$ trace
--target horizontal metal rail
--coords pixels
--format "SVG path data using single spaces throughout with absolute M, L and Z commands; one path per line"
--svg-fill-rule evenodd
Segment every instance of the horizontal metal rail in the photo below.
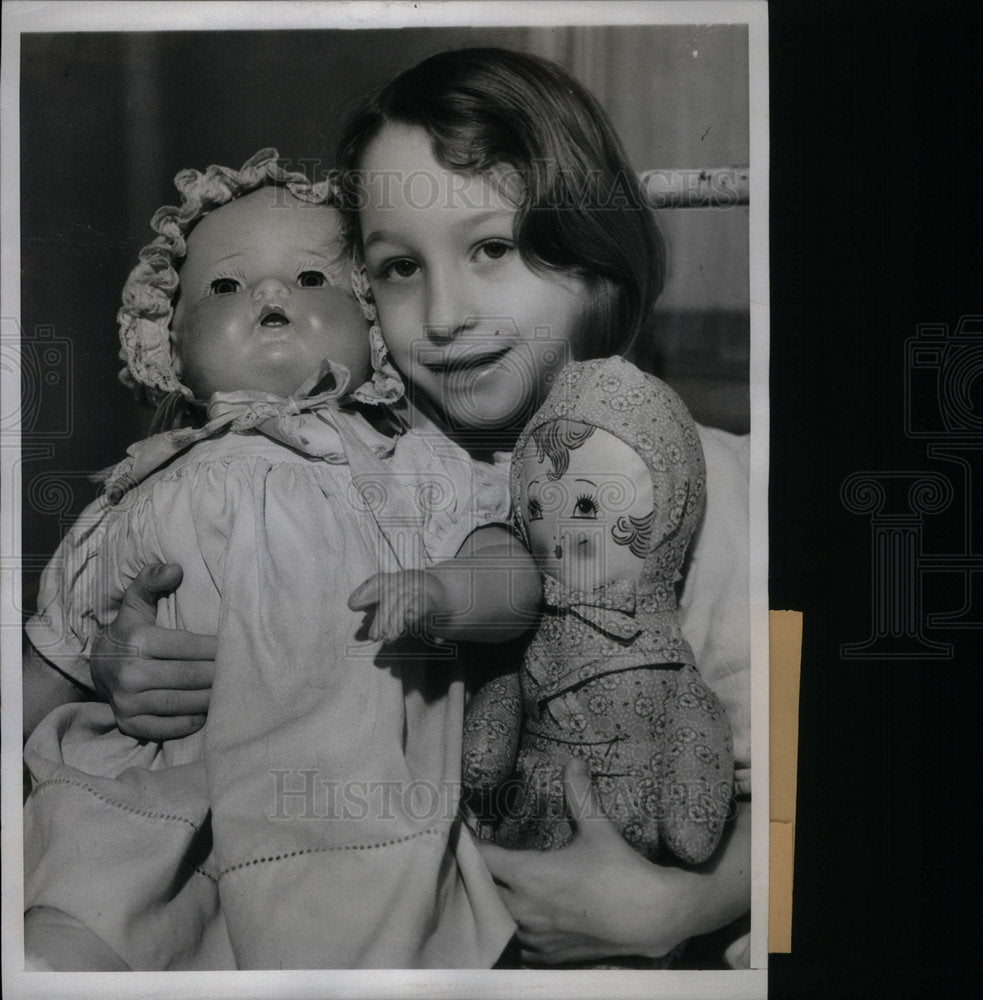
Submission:
M 746 165 L 728 167 L 660 169 L 645 170 L 639 177 L 643 192 L 649 205 L 654 208 L 723 208 L 749 205 L 750 192 L 749 169 Z

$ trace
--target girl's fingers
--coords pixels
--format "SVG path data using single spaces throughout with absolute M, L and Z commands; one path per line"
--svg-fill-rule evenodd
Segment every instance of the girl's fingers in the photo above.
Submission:
M 215 661 L 210 659 L 204 660 L 178 660 L 168 661 L 154 660 L 144 661 L 139 665 L 145 682 L 138 690 L 147 692 L 170 690 L 190 691 L 210 690 L 214 680 Z
M 207 713 L 210 696 L 210 688 L 197 690 L 176 690 L 168 689 L 143 691 L 134 705 L 135 711 L 130 714 L 142 716 L 173 717 L 198 715 Z
M 514 852 L 487 841 L 478 841 L 478 848 L 496 884 L 502 889 L 508 892 L 514 879 Z
M 214 660 L 217 652 L 217 637 L 213 635 L 204 635 L 185 631 L 154 626 L 145 630 L 141 635 L 140 647 L 140 657 L 161 660 L 200 661 Z
M 162 741 L 185 737 L 201 729 L 205 722 L 206 714 L 180 716 L 160 717 L 145 715 L 119 722 L 119 728 L 124 734 L 137 739 Z

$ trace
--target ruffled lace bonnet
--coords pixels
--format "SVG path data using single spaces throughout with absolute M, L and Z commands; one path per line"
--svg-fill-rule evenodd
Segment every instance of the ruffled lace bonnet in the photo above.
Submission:
M 267 185 L 283 186 L 298 200 L 335 207 L 341 205 L 336 175 L 312 184 L 302 172 L 285 170 L 275 149 L 264 149 L 251 156 L 240 170 L 212 164 L 203 172 L 188 168 L 177 173 L 174 183 L 183 198 L 178 206 L 167 205 L 156 210 L 150 226 L 159 235 L 139 252 L 139 260 L 126 281 L 118 317 L 121 348 L 119 357 L 125 364 L 119 379 L 134 390 L 140 399 L 158 405 L 168 398 L 192 400 L 195 394 L 180 381 L 170 328 L 179 284 L 178 269 L 187 252 L 186 238 L 197 223 L 211 211 L 243 195 Z M 404 385 L 391 363 L 383 341 L 365 272 L 353 264 L 352 289 L 367 320 L 373 375 L 371 381 L 355 389 L 351 395 L 363 402 L 391 404 L 403 395 Z

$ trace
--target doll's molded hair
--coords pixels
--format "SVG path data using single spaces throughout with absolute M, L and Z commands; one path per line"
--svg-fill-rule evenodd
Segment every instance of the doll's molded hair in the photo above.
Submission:
M 139 262 L 127 278 L 118 315 L 121 346 L 120 359 L 126 363 L 119 376 L 122 382 L 134 389 L 139 399 L 158 405 L 169 396 L 193 399 L 193 392 L 180 381 L 170 329 L 179 285 L 178 269 L 187 253 L 187 237 L 198 222 L 210 212 L 239 197 L 266 186 L 281 186 L 301 201 L 338 208 L 340 203 L 336 174 L 312 184 L 303 173 L 285 170 L 274 148 L 264 149 L 251 156 L 240 170 L 214 164 L 202 172 L 192 169 L 183 170 L 175 176 L 175 185 L 183 198 L 178 206 L 163 206 L 152 216 L 151 227 L 159 235 L 139 252 Z M 356 389 L 353 394 L 364 402 L 381 403 L 395 402 L 403 393 L 402 383 L 389 361 L 376 321 L 374 305 L 354 278 L 353 289 L 368 323 L 374 375 L 372 382 Z

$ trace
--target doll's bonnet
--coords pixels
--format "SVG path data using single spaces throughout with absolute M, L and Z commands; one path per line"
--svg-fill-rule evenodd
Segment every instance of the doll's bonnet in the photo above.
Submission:
M 237 198 L 267 185 L 283 186 L 298 200 L 335 207 L 340 206 L 339 187 L 335 175 L 312 184 L 303 173 L 285 170 L 275 149 L 263 149 L 249 158 L 240 170 L 212 164 L 203 173 L 189 168 L 176 174 L 175 185 L 182 197 L 181 205 L 159 207 L 150 224 L 158 236 L 140 251 L 139 262 L 130 273 L 123 290 L 122 305 L 118 313 L 121 359 L 125 364 L 119 379 L 134 390 L 140 399 L 158 405 L 169 398 L 191 400 L 194 393 L 181 382 L 170 329 L 179 285 L 178 270 L 187 252 L 186 239 L 193 228 L 208 213 Z M 339 268 L 352 268 L 352 288 L 367 321 L 374 378 L 352 392 L 353 397 L 367 403 L 393 403 L 403 395 L 403 383 L 388 358 L 364 271 L 353 267 L 349 240 L 339 241 Z

